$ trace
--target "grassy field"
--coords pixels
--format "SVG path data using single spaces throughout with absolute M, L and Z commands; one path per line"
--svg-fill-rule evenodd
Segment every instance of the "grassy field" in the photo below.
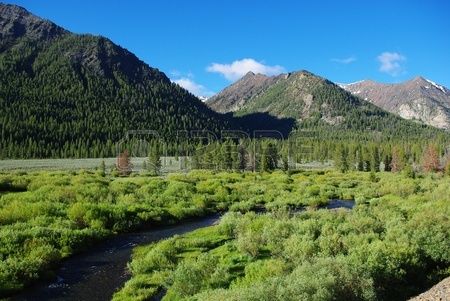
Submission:
M 327 203 L 329 199 L 336 198 L 352 199 L 359 189 L 340 187 L 337 183 L 341 182 L 341 175 L 322 173 L 310 179 L 307 173 L 291 176 L 282 172 L 266 173 L 249 173 L 198 171 L 192 171 L 186 174 L 173 173 L 163 177 L 152 177 L 138 172 L 129 177 L 114 177 L 110 175 L 103 176 L 101 171 L 83 171 L 20 171 L 0 173 L 0 270 L 0 295 L 5 295 L 24 288 L 28 284 L 40 278 L 49 276 L 53 267 L 62 259 L 86 248 L 96 241 L 101 240 L 115 233 L 128 231 L 151 225 L 172 223 L 189 217 L 202 216 L 214 212 L 230 210 L 244 212 L 265 206 L 271 211 L 281 207 L 316 207 Z
M 117 158 L 87 158 L 85 159 L 38 159 L 16 160 L 0 160 L 0 171 L 7 171 L 22 170 L 26 171 L 31 170 L 40 170 L 44 171 L 49 170 L 79 170 L 83 169 L 90 170 L 97 169 L 104 160 L 107 171 L 109 171 L 115 167 Z M 184 157 L 177 158 L 175 157 L 161 157 L 162 167 L 162 172 L 165 173 L 173 172 L 182 170 L 186 168 L 186 163 L 188 159 Z M 137 158 L 133 157 L 131 161 L 134 171 L 141 171 L 143 166 L 144 161 L 149 159 L 144 157 Z
M 52 271 L 62 259 L 89 248 L 94 243 L 117 233 L 131 231 L 147 226 L 174 223 L 190 217 L 202 216 L 216 212 L 229 212 L 219 226 L 172 238 L 157 244 L 137 248 L 130 267 L 133 277 L 116 296 L 115 300 L 145 300 L 166 288 L 166 300 L 288 300 L 301 295 L 303 300 L 334 300 L 337 295 L 343 300 L 399 300 L 450 273 L 450 182 L 448 176 L 436 173 L 412 176 L 407 173 L 372 173 L 358 172 L 342 173 L 331 170 L 317 170 L 297 172 L 245 173 L 196 170 L 186 173 L 171 173 L 165 176 L 153 177 L 141 172 L 127 177 L 115 177 L 96 170 L 67 171 L 0 172 L 0 297 L 23 289 L 33 281 L 52 276 Z M 357 205 L 352 211 L 334 211 L 316 210 L 333 199 L 355 200 Z M 291 215 L 289 210 L 307 207 L 308 212 Z M 263 207 L 267 210 L 267 214 L 253 214 Z
M 21 170 L 26 171 L 33 170 L 37 171 L 56 170 L 82 170 L 80 169 L 90 170 L 97 169 L 104 160 L 107 171 L 109 171 L 115 167 L 117 158 L 87 158 L 85 159 L 38 159 L 16 160 L 0 160 L 0 171 L 14 171 Z M 161 157 L 162 166 L 161 171 L 164 175 L 171 172 L 177 172 L 190 169 L 189 166 L 189 157 Z M 331 161 L 325 162 L 318 162 L 317 161 L 300 164 L 296 164 L 295 169 L 304 169 L 308 170 L 325 169 L 333 168 L 333 164 Z M 143 170 L 144 161 L 148 161 L 148 158 L 144 157 L 132 157 L 131 162 L 133 166 L 133 171 L 138 172 Z
M 314 173 L 292 175 L 293 187 L 311 181 L 306 189 L 311 193 L 331 186 L 339 197 L 355 197 L 358 205 L 352 210 L 311 210 L 291 216 L 281 205 L 266 214 L 245 213 L 228 213 L 217 226 L 199 230 L 150 245 L 136 248 L 129 268 L 133 276 L 114 297 L 114 301 L 147 300 L 165 291 L 164 300 L 268 300 L 405 300 L 421 292 L 450 273 L 450 179 L 439 175 L 429 175 L 413 179 L 400 174 L 380 173 L 369 181 L 365 173 L 339 174 L 327 171 L 324 176 Z

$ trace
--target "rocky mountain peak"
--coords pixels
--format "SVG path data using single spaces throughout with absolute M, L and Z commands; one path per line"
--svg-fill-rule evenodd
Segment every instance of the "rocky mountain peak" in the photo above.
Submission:
M 414 80 L 412 81 L 419 82 L 424 82 L 428 81 L 423 77 L 421 76 L 417 76 L 411 80 Z
M 250 71 L 240 79 L 216 95 L 210 98 L 207 102 L 208 105 L 215 110 L 222 113 L 237 111 L 250 99 L 263 91 L 268 87 L 279 79 L 282 75 L 272 77 Z
M 0 3 L 0 50 L 2 50 L 14 43 L 19 39 L 26 38 L 33 40 L 47 41 L 63 34 L 68 33 L 66 30 L 47 20 L 38 17 L 32 14 L 20 6 Z
M 247 78 L 255 76 L 255 73 L 251 71 L 248 71 L 243 77 L 243 78 Z
M 16 19 L 30 16 L 31 14 L 24 8 L 20 6 L 16 5 L 0 3 L 0 11 L 2 19 Z

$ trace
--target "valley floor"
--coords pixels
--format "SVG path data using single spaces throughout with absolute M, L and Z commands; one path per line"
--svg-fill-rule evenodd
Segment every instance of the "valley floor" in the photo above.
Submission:
M 357 172 L 342 173 L 331 170 L 260 173 L 219 172 L 195 170 L 185 174 L 171 173 L 164 177 L 153 177 L 143 174 L 133 174 L 129 177 L 116 177 L 97 171 L 17 171 L 0 173 L 0 297 L 31 289 L 29 285 L 40 279 L 51 279 L 62 260 L 82 251 L 89 252 L 94 244 L 115 234 L 171 224 L 190 218 L 210 215 L 217 212 L 226 213 L 217 225 L 135 248 L 128 267 L 132 278 L 114 294 L 114 300 L 147 300 L 157 295 L 167 300 L 298 300 L 299 296 L 304 300 L 404 300 L 418 294 L 427 287 L 450 275 L 450 199 L 450 182 L 448 176 L 438 173 L 411 175 L 407 173 L 381 172 L 377 173 Z M 320 210 L 334 199 L 356 201 L 353 209 Z

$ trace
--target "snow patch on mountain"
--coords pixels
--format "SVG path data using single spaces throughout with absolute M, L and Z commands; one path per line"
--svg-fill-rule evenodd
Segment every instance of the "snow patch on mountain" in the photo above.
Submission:
M 209 98 L 210 97 L 204 96 L 203 96 L 199 95 L 201 96 L 197 96 L 201 101 L 206 102 Z
M 338 86 L 344 89 L 347 87 L 357 84 L 361 83 L 367 80 L 361 80 L 359 81 L 358 81 L 350 83 L 344 84 L 346 83 L 336 83 Z
M 447 93 L 446 88 L 430 80 L 426 79 L 425 79 L 426 81 L 435 87 L 440 90 L 444 93 Z

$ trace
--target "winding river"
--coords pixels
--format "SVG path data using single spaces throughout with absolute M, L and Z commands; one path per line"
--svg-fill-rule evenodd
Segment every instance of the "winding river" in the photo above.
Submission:
M 102 301 L 111 300 L 113 295 L 130 277 L 126 267 L 131 257 L 132 249 L 138 245 L 143 245 L 173 236 L 189 232 L 196 229 L 213 225 L 220 219 L 219 214 L 181 223 L 176 225 L 160 227 L 151 230 L 140 232 L 120 234 L 94 247 L 88 251 L 74 256 L 64 261 L 57 272 L 57 276 L 55 282 L 41 282 L 29 288 L 24 292 L 12 298 L 11 300 L 18 301 L 28 300 L 33 301 L 55 300 L 74 301 Z M 355 202 L 342 200 L 330 200 L 329 204 L 323 207 L 323 209 L 353 208 Z
M 152 230 L 134 233 L 120 234 L 102 243 L 88 251 L 71 257 L 63 262 L 57 273 L 56 280 L 52 283 L 39 283 L 29 288 L 23 293 L 12 298 L 12 300 L 42 301 L 47 300 L 84 301 L 98 301 L 111 300 L 113 293 L 125 283 L 131 276 L 127 271 L 126 264 L 130 261 L 132 250 L 136 245 L 143 245 L 173 236 L 173 235 L 186 233 L 202 227 L 206 227 L 211 225 L 218 221 L 220 217 L 215 215 L 181 223 L 176 225 L 156 228 Z

